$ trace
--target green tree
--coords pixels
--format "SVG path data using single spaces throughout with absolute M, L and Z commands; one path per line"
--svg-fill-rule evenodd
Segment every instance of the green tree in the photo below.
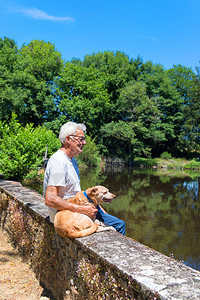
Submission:
M 59 76 L 63 66 L 63 62 L 61 58 L 61 54 L 56 50 L 54 45 L 49 42 L 34 40 L 29 43 L 28 45 L 24 45 L 20 50 L 21 60 L 21 67 L 19 73 L 21 74 L 21 78 L 17 73 L 17 78 L 15 77 L 16 84 L 19 88 L 21 93 L 25 86 L 25 93 L 23 101 L 23 108 L 25 111 L 25 115 L 26 117 L 23 123 L 25 124 L 30 121 L 35 125 L 43 124 L 42 123 L 47 120 L 53 120 L 58 114 L 57 102 L 57 98 L 55 92 L 55 85 L 54 81 L 57 75 Z
M 83 63 L 83 66 L 87 67 L 87 68 L 92 66 L 94 68 L 107 75 L 107 79 L 106 86 L 112 102 L 115 102 L 120 93 L 120 89 L 123 88 L 130 79 L 130 63 L 129 58 L 125 53 L 118 51 L 116 52 L 107 51 L 103 52 L 99 52 L 99 53 L 85 56 Z
M 129 58 L 125 53 L 118 51 L 115 52 L 111 51 L 106 51 L 104 52 L 99 52 L 99 53 L 85 56 L 83 61 L 83 65 L 87 68 L 91 66 L 98 70 L 102 74 L 106 74 L 106 79 L 105 86 L 109 95 L 110 103 L 109 114 L 108 112 L 105 124 L 114 121 L 118 121 L 120 117 L 119 118 L 118 112 L 116 109 L 116 101 L 120 95 L 121 91 L 127 84 L 131 80 L 136 78 L 137 70 L 136 65 L 134 61 L 129 59 Z
M 153 147 L 166 140 L 165 135 L 165 129 L 161 121 L 161 114 L 158 108 L 157 99 L 155 98 L 150 99 L 146 94 L 146 85 L 139 81 L 132 84 L 127 85 L 122 91 L 118 99 L 117 104 L 117 109 L 120 115 L 121 121 L 115 123 L 113 122 L 104 126 L 103 129 L 104 136 L 108 136 L 108 133 L 113 137 L 118 140 L 124 141 L 127 145 L 129 151 L 126 150 L 126 153 L 129 153 L 129 157 L 137 155 L 141 155 L 150 156 Z M 111 150 L 112 145 L 108 145 L 110 152 Z
M 0 120 L 8 120 L 11 116 L 12 111 L 13 107 L 12 99 L 14 95 L 11 82 L 12 80 L 12 76 L 16 66 L 18 63 L 18 49 L 16 44 L 14 40 L 13 40 L 6 37 L 4 39 L 0 38 Z
M 195 78 L 197 79 L 193 81 L 194 85 L 193 89 L 190 91 L 189 96 L 190 99 L 188 103 L 184 106 L 183 111 L 185 117 L 185 121 L 181 129 L 181 132 L 179 138 L 179 143 L 178 145 L 180 149 L 180 152 L 184 154 L 182 155 L 193 156 L 191 157 L 198 156 L 199 158 L 200 144 L 200 78 Z
M 152 152 L 154 156 L 158 156 L 164 151 L 172 152 L 173 156 L 177 154 L 177 150 L 178 138 L 180 134 L 181 127 L 184 121 L 184 116 L 182 110 L 183 100 L 180 95 L 176 88 L 172 85 L 166 72 L 161 65 L 155 65 L 151 62 L 146 62 L 146 63 L 139 65 L 140 74 L 137 78 L 146 84 L 146 88 L 147 94 L 150 99 L 154 98 L 157 102 L 157 106 L 161 114 L 161 121 L 165 129 L 165 133 L 166 141 L 158 146 L 160 147 L 156 146 Z
M 8 112 L 2 116 L 1 120 L 5 120 L 11 117 L 12 112 L 16 113 L 20 122 L 25 125 L 26 123 L 31 122 L 36 126 L 47 120 L 51 120 L 56 116 L 57 110 L 54 81 L 55 77 L 59 75 L 63 65 L 61 58 L 61 54 L 55 50 L 55 46 L 50 43 L 35 40 L 30 42 L 28 45 L 23 45 L 22 48 L 17 51 L 16 46 L 10 42 L 8 47 L 8 42 L 6 39 L 3 44 L 2 51 L 6 53 L 3 58 L 9 55 L 12 50 L 14 61 L 12 60 L 10 64 L 4 64 L 4 68 L 6 68 L 7 73 L 2 74 L 8 78 L 2 82 L 0 91 L 1 95 L 1 106 Z M 10 66 L 8 69 L 7 65 Z
M 139 147 L 139 142 L 137 138 L 135 138 L 134 126 L 133 123 L 120 120 L 117 122 L 113 121 L 102 126 L 100 131 L 102 135 L 103 139 L 103 143 L 104 147 L 102 147 L 102 154 L 106 155 L 107 156 L 119 157 L 130 161 L 134 159 L 134 154 L 136 154 Z
M 173 67 L 166 71 L 167 75 L 168 75 L 171 82 L 172 86 L 174 86 L 179 93 L 181 98 L 183 98 L 185 102 L 185 103 L 189 102 L 189 98 L 194 87 L 194 84 L 197 76 L 195 74 L 191 68 L 188 68 L 179 64 L 180 65 L 174 65 Z
M 89 67 L 87 68 L 83 66 L 75 65 L 71 63 L 66 63 L 63 72 L 58 80 L 57 84 L 59 88 L 58 93 L 61 100 L 60 101 L 59 109 L 60 109 L 62 115 L 66 116 L 66 119 L 75 121 L 76 122 L 82 122 L 86 124 L 89 135 L 97 135 L 100 127 L 106 120 L 107 116 L 109 112 L 110 105 L 110 101 L 106 85 L 107 79 L 106 75 L 101 73 L 93 67 Z
M 200 122 L 200 113 L 199 109 L 200 105 L 200 82 L 198 76 L 193 72 L 191 68 L 187 68 L 181 65 L 177 65 L 167 71 L 169 77 L 173 86 L 175 86 L 180 95 L 180 98 L 183 99 L 183 103 L 181 111 L 182 111 L 183 120 L 180 129 L 180 133 L 178 136 L 178 141 L 177 146 L 181 154 L 185 156 L 190 156 L 195 154 L 200 148 L 200 133 L 199 135 L 200 130 L 199 126 Z

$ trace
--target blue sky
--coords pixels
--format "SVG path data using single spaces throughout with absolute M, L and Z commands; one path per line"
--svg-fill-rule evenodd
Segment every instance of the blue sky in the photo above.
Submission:
M 62 53 L 63 60 L 70 61 L 73 57 L 83 59 L 85 55 L 107 50 L 114 51 L 122 51 L 131 58 L 136 58 L 139 56 L 145 61 L 150 60 L 154 63 L 162 64 L 166 70 L 178 64 L 190 67 L 194 70 L 196 66 L 200 66 L 200 0 L 142 0 L 138 1 L 132 0 L 105 0 L 97 1 L 79 0 L 75 1 L 61 0 L 54 1 L 50 0 L 0 0 L 0 37 L 2 38 L 6 36 L 15 40 L 18 47 L 29 43 L 32 39 L 42 40 L 53 43 L 58 51 Z

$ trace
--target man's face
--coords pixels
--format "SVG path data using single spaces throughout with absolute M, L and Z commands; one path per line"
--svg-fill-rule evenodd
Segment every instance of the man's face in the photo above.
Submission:
M 79 154 L 80 152 L 81 154 L 83 150 L 83 146 L 86 144 L 84 132 L 82 130 L 78 129 L 76 132 L 76 135 L 70 136 L 71 138 L 71 149 L 73 152 L 73 156 L 75 156 Z

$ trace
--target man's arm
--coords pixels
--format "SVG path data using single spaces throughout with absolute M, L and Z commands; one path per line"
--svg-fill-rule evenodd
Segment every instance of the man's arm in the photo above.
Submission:
M 97 209 L 92 205 L 88 205 L 84 206 L 77 205 L 73 203 L 69 203 L 65 200 L 58 196 L 58 187 L 54 186 L 48 186 L 46 191 L 45 198 L 45 204 L 50 207 L 59 210 L 63 210 L 67 209 L 73 212 L 76 212 L 84 214 L 88 216 L 92 219 L 95 219 L 97 213 Z

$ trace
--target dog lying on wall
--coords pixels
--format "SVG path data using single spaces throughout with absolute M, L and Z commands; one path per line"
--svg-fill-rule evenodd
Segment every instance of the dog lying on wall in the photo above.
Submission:
M 72 212 L 69 210 L 63 210 L 57 212 L 55 216 L 54 222 L 54 226 L 56 233 L 63 237 L 75 238 L 79 237 L 83 237 L 89 235 L 93 233 L 111 229 L 116 230 L 112 227 L 107 227 L 101 222 L 97 220 L 94 221 L 86 215 L 80 213 Z M 115 197 L 115 195 L 111 193 L 106 187 L 102 186 L 96 186 L 87 189 L 84 193 L 83 191 L 79 192 L 73 197 L 67 200 L 71 203 L 74 203 L 78 205 L 93 205 L 97 206 L 99 204 L 106 202 L 110 204 Z

